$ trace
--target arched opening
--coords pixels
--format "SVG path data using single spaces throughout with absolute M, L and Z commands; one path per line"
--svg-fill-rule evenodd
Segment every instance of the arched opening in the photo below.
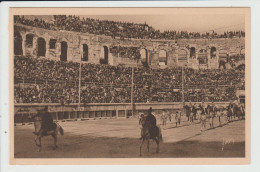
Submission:
M 159 65 L 162 66 L 167 65 L 167 54 L 165 50 L 160 50 L 159 53 Z
M 88 61 L 88 45 L 87 44 L 83 44 L 83 56 L 82 61 Z
M 210 57 L 213 58 L 217 57 L 216 56 L 216 47 L 211 47 L 210 53 Z
M 19 32 L 15 32 L 14 35 L 14 54 L 17 55 L 23 55 L 22 42 L 22 38 Z
M 34 35 L 32 34 L 27 34 L 26 37 L 26 47 L 31 48 L 33 47 L 33 39 Z
M 107 46 L 103 46 L 104 50 L 104 58 L 108 65 L 108 47 Z
M 146 49 L 144 48 L 140 50 L 141 60 L 142 64 L 145 66 L 149 64 L 148 61 L 148 54 Z
M 37 41 L 37 56 L 40 56 L 38 57 L 43 56 L 45 57 L 46 49 L 46 43 L 44 39 L 42 38 L 38 38 Z
M 196 57 L 196 51 L 195 47 L 191 47 L 190 50 L 190 58 L 195 59 Z
M 103 49 L 101 51 L 101 57 L 104 57 L 100 59 L 100 63 L 103 64 L 108 64 L 108 57 L 109 59 L 108 54 L 108 47 L 107 46 L 103 46 Z
M 200 49 L 198 56 L 198 60 L 199 64 L 207 64 L 208 62 L 208 57 L 207 50 L 205 49 Z
M 49 49 L 56 49 L 56 44 L 57 40 L 55 39 L 50 39 L 49 44 Z
M 182 49 L 180 51 L 179 49 L 178 56 L 178 63 L 179 65 L 183 65 L 187 63 L 187 56 L 188 54 L 186 50 Z
M 60 60 L 63 61 L 67 61 L 67 42 L 63 41 L 61 43 L 61 51 Z

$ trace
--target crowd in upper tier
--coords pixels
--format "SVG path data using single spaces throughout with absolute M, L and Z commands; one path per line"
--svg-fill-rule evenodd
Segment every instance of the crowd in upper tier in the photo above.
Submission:
M 145 23 L 141 24 L 126 22 L 122 22 L 106 20 L 102 20 L 69 15 L 70 16 L 62 15 L 54 15 L 52 21 L 48 21 L 41 18 L 28 19 L 27 17 L 15 15 L 14 18 L 14 23 L 19 23 L 25 25 L 41 28 L 52 30 L 63 30 L 94 34 L 110 36 L 114 38 L 117 37 L 121 38 L 152 39 L 162 39 L 173 40 L 185 38 L 187 39 L 194 38 L 224 38 L 245 37 L 245 31 L 227 31 L 222 34 L 218 34 L 214 31 L 211 33 L 207 32 L 205 33 L 195 32 L 179 31 L 173 30 L 161 32 L 161 31 L 154 28 Z
M 140 102 L 182 102 L 182 81 L 184 88 L 184 97 L 185 101 L 227 101 L 236 99 L 236 89 L 245 89 L 245 73 L 244 69 L 226 69 L 222 70 L 218 69 L 214 70 L 205 69 L 197 70 L 186 68 L 183 70 L 184 74 L 182 78 L 182 69 L 179 67 L 175 67 L 163 69 L 154 69 L 145 67 L 134 68 L 133 91 L 133 101 L 137 103 Z M 73 62 L 66 62 L 19 56 L 14 56 L 14 93 L 15 103 L 78 103 L 79 99 L 79 63 Z M 132 72 L 132 68 L 123 66 L 114 66 L 98 64 L 84 63 L 82 67 L 80 88 L 81 92 L 81 103 L 131 103 Z

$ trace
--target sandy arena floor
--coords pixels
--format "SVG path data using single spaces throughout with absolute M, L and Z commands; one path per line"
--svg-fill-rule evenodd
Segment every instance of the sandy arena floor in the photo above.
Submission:
M 42 140 L 42 152 L 37 152 L 38 149 L 34 142 L 34 136 L 32 133 L 34 130 L 33 125 L 15 126 L 14 129 L 14 139 L 15 143 L 14 148 L 15 158 L 102 158 L 134 158 L 139 157 L 140 135 L 140 127 L 138 124 L 138 119 L 135 118 L 131 119 L 107 119 L 66 122 L 59 122 L 65 132 L 64 136 L 58 136 L 58 149 L 53 150 L 53 140 L 51 136 L 45 137 Z M 165 130 L 161 125 L 163 137 L 163 141 L 160 145 L 160 153 L 155 153 L 156 146 L 155 142 L 150 142 L 150 151 L 148 154 L 145 143 L 143 147 L 143 157 L 155 158 L 184 157 L 245 157 L 245 121 L 235 121 L 223 126 L 218 126 L 216 118 L 215 121 L 216 129 L 209 129 L 203 132 L 200 131 L 200 124 L 196 121 L 197 124 L 189 124 L 184 116 L 184 118 L 178 128 L 175 127 L 175 122 L 168 122 Z M 226 143 L 223 146 L 223 141 Z

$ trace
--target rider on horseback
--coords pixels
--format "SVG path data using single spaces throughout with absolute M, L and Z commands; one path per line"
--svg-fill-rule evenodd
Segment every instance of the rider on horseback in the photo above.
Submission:
M 38 133 L 34 133 L 34 134 L 39 135 L 41 132 L 42 134 L 43 135 L 47 135 L 47 132 L 51 130 L 55 129 L 56 125 L 53 121 L 53 119 L 52 115 L 48 112 L 48 108 L 46 105 L 43 110 L 41 111 L 43 112 L 38 113 L 37 116 L 40 116 L 42 120 L 42 123 L 40 131 Z
M 149 125 L 149 129 L 151 136 L 151 138 L 155 137 L 156 133 L 156 119 L 154 115 L 152 113 L 152 107 L 150 107 L 150 109 L 148 111 L 148 115 L 146 119 L 146 121 Z

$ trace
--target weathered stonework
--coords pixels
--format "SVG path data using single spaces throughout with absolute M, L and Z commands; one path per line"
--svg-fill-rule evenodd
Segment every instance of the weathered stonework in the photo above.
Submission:
M 108 64 L 113 65 L 120 65 L 118 64 L 127 65 L 142 65 L 141 59 L 137 61 L 129 58 L 125 58 L 110 53 L 109 48 L 113 46 L 132 47 L 137 47 L 141 50 L 146 48 L 147 56 L 147 63 L 152 67 L 160 67 L 160 51 L 166 51 L 166 66 L 170 67 L 175 66 L 186 66 L 194 68 L 218 68 L 220 51 L 226 51 L 229 55 L 236 54 L 245 53 L 245 38 L 225 39 L 214 39 L 210 40 L 206 39 L 182 39 L 177 41 L 173 40 L 172 41 L 164 40 L 150 40 L 126 39 L 122 40 L 118 38 L 114 39 L 110 37 L 101 35 L 97 35 L 67 31 L 55 31 L 32 27 L 19 24 L 14 24 L 14 31 L 20 34 L 22 39 L 22 55 L 37 57 L 37 51 L 39 51 L 38 42 L 40 38 L 44 38 L 46 50 L 45 57 L 54 60 L 60 60 L 61 50 L 61 42 L 66 42 L 67 46 L 67 60 L 72 61 L 79 62 L 83 56 L 83 44 L 86 44 L 88 48 L 88 61 L 84 61 L 84 63 L 100 63 L 100 59 L 104 59 L 106 46 L 108 49 Z M 200 66 L 198 62 L 199 52 L 200 49 L 206 49 L 207 52 L 208 64 Z M 33 46 L 26 46 L 26 35 L 31 34 L 33 35 Z M 51 49 L 49 44 L 51 39 L 56 39 L 55 49 Z M 213 59 L 211 56 L 210 51 L 212 47 L 216 47 L 216 55 Z M 190 50 L 191 46 L 195 48 L 195 56 L 191 58 Z M 179 57 L 183 57 L 184 51 L 185 51 L 187 61 L 180 61 Z

